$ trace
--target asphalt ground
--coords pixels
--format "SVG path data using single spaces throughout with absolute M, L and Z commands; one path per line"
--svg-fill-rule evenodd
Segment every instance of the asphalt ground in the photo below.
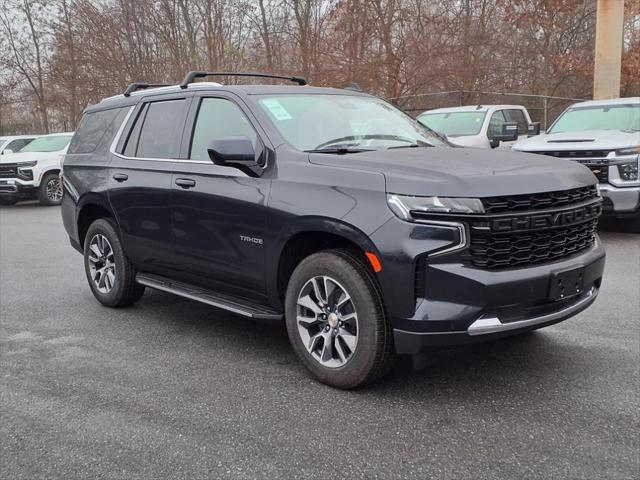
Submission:
M 407 362 L 400 362 L 388 378 L 369 387 L 347 393 L 314 382 L 295 359 L 283 328 L 257 324 L 204 305 L 150 290 L 134 307 L 115 310 L 98 305 L 86 284 L 81 256 L 69 246 L 57 209 L 23 204 L 0 209 L 0 305 L 1 325 L 0 479 L 151 479 L 258 478 L 563 479 L 637 479 L 640 468 L 639 418 L 640 320 L 640 235 L 615 232 L 601 232 L 608 256 L 602 291 L 595 305 L 574 318 L 529 335 L 489 343 L 434 352 L 423 370 L 414 371 Z

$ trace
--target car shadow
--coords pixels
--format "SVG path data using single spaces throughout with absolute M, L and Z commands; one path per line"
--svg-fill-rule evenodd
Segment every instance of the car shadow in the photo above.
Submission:
M 408 392 L 422 391 L 425 396 L 440 395 L 444 392 L 454 395 L 456 391 L 474 392 L 481 397 L 495 394 L 496 386 L 502 385 L 526 392 L 531 382 L 549 383 L 556 387 L 562 376 L 558 374 L 562 365 L 575 362 L 575 351 L 559 343 L 551 333 L 538 331 L 478 344 L 439 349 L 428 352 L 420 369 L 414 369 L 411 357 L 398 357 L 393 369 L 386 377 L 373 384 L 350 392 L 359 395 L 377 394 L 401 397 Z M 294 375 L 310 376 L 297 359 L 290 346 L 286 330 L 283 325 L 270 325 L 257 322 L 204 305 L 161 292 L 147 292 L 139 305 L 145 316 L 156 322 L 173 335 L 195 335 L 204 342 L 203 348 L 215 348 L 218 353 L 233 358 L 251 356 L 247 361 L 273 363 L 274 367 L 295 370 Z

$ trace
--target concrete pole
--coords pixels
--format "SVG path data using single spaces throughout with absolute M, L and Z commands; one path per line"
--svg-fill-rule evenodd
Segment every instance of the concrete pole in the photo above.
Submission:
M 624 0 L 597 0 L 597 15 L 593 99 L 600 99 L 618 98 L 620 94 L 621 66 L 623 35 Z

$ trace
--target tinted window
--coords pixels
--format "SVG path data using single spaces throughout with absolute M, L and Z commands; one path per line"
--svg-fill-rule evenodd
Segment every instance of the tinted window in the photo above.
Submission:
M 84 115 L 69 147 L 68 154 L 78 154 L 94 152 L 99 143 L 111 125 L 122 109 L 110 109 L 110 110 L 88 113 Z
M 186 99 L 177 99 L 150 103 L 147 108 L 137 144 L 135 156 L 143 158 L 174 158 L 178 156 L 183 122 L 183 113 L 186 103 Z M 136 123 L 142 120 L 141 116 Z
M 210 159 L 206 148 L 213 139 L 234 136 L 243 136 L 249 138 L 253 144 L 255 151 L 259 152 L 257 134 L 244 114 L 237 105 L 227 99 L 205 98 L 201 102 L 194 130 L 190 158 L 197 160 L 203 160 Z
M 5 150 L 7 149 L 11 150 L 15 153 L 16 152 L 18 152 L 32 141 L 34 139 L 17 139 L 12 141 L 7 145 L 5 146 Z
M 526 134 L 528 131 L 528 123 L 524 114 L 522 110 L 515 109 L 505 110 L 507 121 L 512 122 L 516 122 L 518 125 L 518 134 Z
M 418 121 L 432 130 L 450 136 L 458 136 L 475 135 L 479 133 L 483 124 L 486 112 L 441 112 L 439 113 L 426 113 L 417 117 Z

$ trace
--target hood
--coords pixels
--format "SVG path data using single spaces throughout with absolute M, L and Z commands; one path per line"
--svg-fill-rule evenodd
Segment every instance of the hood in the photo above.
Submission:
M 573 150 L 612 150 L 638 146 L 640 143 L 640 132 L 629 132 L 617 130 L 592 130 L 594 131 L 567 132 L 544 134 L 532 137 L 519 141 L 513 145 L 513 150 L 526 151 L 547 151 L 552 150 L 556 151 Z
M 595 184 L 596 179 L 587 167 L 567 160 L 514 152 L 467 148 L 429 147 L 386 150 L 341 155 L 311 153 L 309 159 L 313 163 L 381 173 L 385 176 L 387 192 L 407 195 L 428 196 L 484 197 L 563 190 Z
M 59 158 L 67 151 L 63 149 L 63 150 L 51 152 L 20 152 L 2 155 L 0 155 L 0 163 L 19 163 L 24 162 L 37 161 L 54 160 Z

